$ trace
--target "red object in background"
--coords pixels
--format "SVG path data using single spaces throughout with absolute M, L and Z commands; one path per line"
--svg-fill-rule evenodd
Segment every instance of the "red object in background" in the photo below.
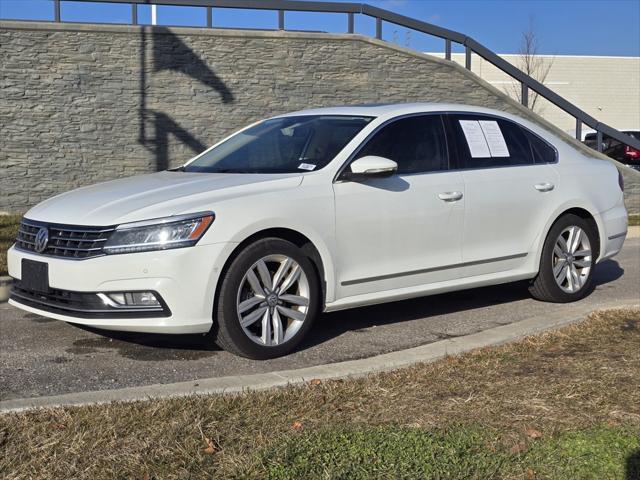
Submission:
M 637 150 L 629 146 L 625 146 L 624 149 L 624 155 L 632 159 L 640 159 L 640 150 Z

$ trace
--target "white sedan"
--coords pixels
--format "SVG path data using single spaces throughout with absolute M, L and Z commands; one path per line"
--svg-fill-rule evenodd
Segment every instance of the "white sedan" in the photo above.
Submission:
M 621 176 L 610 162 L 594 159 L 533 122 L 499 111 L 453 104 L 404 104 L 325 108 L 292 113 L 258 122 L 228 137 L 177 169 L 84 187 L 47 200 L 26 212 L 16 243 L 8 253 L 9 273 L 15 279 L 10 304 L 47 317 L 103 329 L 171 333 L 208 333 L 217 344 L 234 353 L 258 360 L 288 354 L 302 340 L 319 313 L 462 289 L 529 279 L 531 295 L 543 301 L 571 302 L 591 292 L 596 264 L 620 252 L 628 229 Z

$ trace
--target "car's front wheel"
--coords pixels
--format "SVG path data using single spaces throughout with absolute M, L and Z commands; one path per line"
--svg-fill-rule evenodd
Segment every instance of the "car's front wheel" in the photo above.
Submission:
M 538 275 L 531 284 L 530 291 L 534 298 L 545 301 L 563 303 L 579 300 L 589 294 L 593 288 L 593 279 L 598 243 L 597 232 L 591 223 L 581 217 L 571 214 L 567 214 L 558 219 L 549 232 L 543 248 Z
M 313 265 L 307 256 L 293 243 L 277 238 L 264 238 L 250 244 L 238 254 L 224 274 L 220 288 L 212 333 L 218 345 L 230 352 L 253 359 L 267 359 L 287 354 L 297 346 L 311 326 L 319 310 L 320 300 L 319 282 Z

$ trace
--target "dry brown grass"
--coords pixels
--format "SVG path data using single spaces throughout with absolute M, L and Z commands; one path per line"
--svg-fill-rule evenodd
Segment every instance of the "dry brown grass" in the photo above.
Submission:
M 486 349 L 432 363 L 356 380 L 333 381 L 241 395 L 220 395 L 75 408 L 60 408 L 0 416 L 0 477 L 5 478 L 150 478 L 227 478 L 232 476 L 263 477 L 258 458 L 261 451 L 301 433 L 337 426 L 405 426 L 446 429 L 471 424 L 496 433 L 507 450 L 530 443 L 533 430 L 546 438 L 565 432 L 603 425 L 640 428 L 640 309 L 627 309 L 594 314 L 584 323 L 501 347 Z M 205 454 L 206 439 L 210 440 L 216 453 Z

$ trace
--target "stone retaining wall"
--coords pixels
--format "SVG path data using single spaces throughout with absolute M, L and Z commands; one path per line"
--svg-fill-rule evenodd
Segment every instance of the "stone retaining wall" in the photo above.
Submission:
M 557 132 L 555 128 L 455 63 L 420 54 L 380 41 L 356 35 L 280 32 L 233 31 L 181 28 L 63 24 L 0 21 L 0 211 L 22 211 L 51 196 L 73 188 L 115 178 L 165 169 L 181 163 L 233 130 L 264 117 L 308 107 L 361 103 L 423 101 L 449 101 L 486 106 L 526 116 Z M 626 172 L 628 188 L 640 194 L 639 180 Z

